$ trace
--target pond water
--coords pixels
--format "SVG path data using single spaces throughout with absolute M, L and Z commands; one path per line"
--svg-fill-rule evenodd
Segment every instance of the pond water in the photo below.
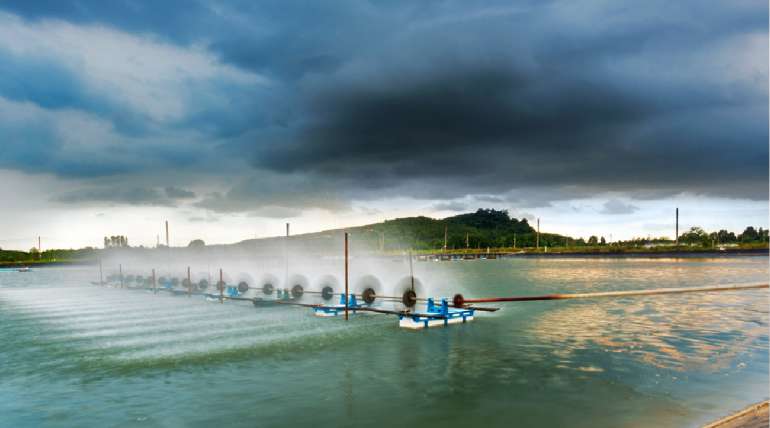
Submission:
M 348 320 L 315 318 L 305 307 L 256 308 L 246 302 L 213 303 L 206 300 L 91 285 L 96 275 L 93 267 L 51 267 L 24 272 L 0 271 L 0 425 L 11 427 L 44 426 L 58 427 L 293 426 L 488 426 L 667 427 L 696 426 L 768 397 L 768 291 L 756 290 L 596 300 L 506 303 L 499 312 L 479 314 L 474 322 L 423 331 L 402 331 L 393 316 L 360 315 Z M 437 282 L 425 285 L 432 293 L 449 295 L 458 290 L 471 297 L 600 291 L 768 281 L 768 257 L 740 257 L 661 259 L 629 258 L 546 258 L 415 263 L 415 275 Z

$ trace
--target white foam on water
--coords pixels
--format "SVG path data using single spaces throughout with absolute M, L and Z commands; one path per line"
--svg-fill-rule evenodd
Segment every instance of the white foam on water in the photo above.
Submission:
M 124 361 L 131 360 L 141 360 L 155 358 L 176 358 L 207 354 L 214 352 L 222 352 L 278 344 L 292 341 L 307 337 L 318 337 L 322 335 L 331 335 L 349 329 L 349 326 L 339 323 L 333 326 L 311 328 L 296 325 L 278 329 L 269 329 L 267 334 L 220 337 L 211 338 L 205 342 L 191 341 L 171 346 L 160 346 L 150 349 L 123 353 L 115 358 Z
M 115 289 L 73 288 L 0 289 L 0 304 L 18 314 L 18 319 L 38 323 L 47 327 L 36 338 L 49 343 L 66 343 L 86 357 L 105 357 L 125 362 L 146 359 L 174 358 L 235 350 L 289 341 L 313 335 L 330 334 L 351 327 L 316 319 L 306 308 L 289 307 L 255 308 L 247 302 L 228 302 L 221 304 L 204 300 L 201 296 L 173 296 L 168 294 Z

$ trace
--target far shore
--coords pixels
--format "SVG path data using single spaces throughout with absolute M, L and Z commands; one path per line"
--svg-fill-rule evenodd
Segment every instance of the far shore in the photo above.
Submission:
M 745 256 L 769 256 L 770 250 L 766 248 L 753 248 L 755 249 L 717 250 L 696 250 L 664 251 L 651 251 L 647 252 L 643 251 L 609 252 L 561 252 L 557 251 L 541 252 L 525 252 L 516 255 L 527 257 L 591 257 L 632 258 L 636 257 L 641 258 L 671 258 L 684 257 L 689 258 L 706 257 Z
M 646 251 L 642 249 L 623 249 L 623 251 L 592 250 L 584 251 L 561 251 L 560 248 L 536 251 L 533 247 L 521 250 L 508 249 L 484 250 L 469 250 L 462 252 L 446 252 L 416 251 L 412 254 L 418 259 L 435 258 L 467 257 L 472 259 L 487 258 L 515 258 L 519 257 L 532 258 L 580 258 L 584 257 L 597 258 L 708 258 L 754 256 L 768 256 L 770 252 L 768 248 L 739 248 L 722 250 L 712 249 L 686 249 L 662 251 Z M 87 266 L 99 264 L 97 259 L 87 260 L 80 259 L 78 260 L 36 260 L 14 261 L 0 261 L 0 268 L 40 267 L 63 266 Z M 390 252 L 386 254 L 376 253 L 368 253 L 359 257 L 385 258 L 402 257 L 403 253 Z

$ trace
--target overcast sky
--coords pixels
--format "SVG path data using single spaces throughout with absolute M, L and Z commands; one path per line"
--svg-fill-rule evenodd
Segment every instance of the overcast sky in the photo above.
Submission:
M 542 230 L 586 237 L 595 234 L 618 240 L 638 236 L 673 236 L 674 207 L 681 207 L 682 226 L 724 227 L 739 233 L 746 225 L 768 226 L 768 5 L 766 1 L 499 1 L 172 1 L 160 2 L 81 0 L 46 2 L 4 0 L 0 5 L 0 193 L 3 202 L 0 247 L 29 249 L 40 234 L 45 248 L 99 245 L 104 235 L 127 234 L 130 244 L 153 245 L 165 219 L 171 222 L 172 244 L 183 245 L 196 237 L 215 244 L 281 234 L 288 220 L 296 233 L 364 224 L 407 215 L 447 216 L 484 207 L 508 209 L 514 217 L 542 218 Z

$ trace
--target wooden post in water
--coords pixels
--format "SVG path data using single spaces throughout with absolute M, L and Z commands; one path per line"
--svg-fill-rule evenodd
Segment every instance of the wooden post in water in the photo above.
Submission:
M 220 302 L 222 305 L 224 296 L 223 297 L 224 290 L 223 271 L 220 267 L 219 274 L 219 281 L 218 285 L 220 292 Z
M 349 264 L 348 260 L 349 256 L 348 237 L 348 232 L 345 232 L 344 239 L 344 270 L 345 292 L 345 296 L 344 300 L 345 304 L 345 320 L 347 321 L 349 318 L 348 308 L 349 290 Z
M 122 269 L 122 264 L 119 264 L 119 268 L 120 286 L 122 288 L 124 288 L 124 283 Z
M 155 270 L 153 267 L 152 272 L 152 281 L 154 293 L 157 294 L 157 284 L 156 279 Z
M 188 297 L 191 297 L 192 286 L 191 279 L 190 267 L 188 265 L 187 270 L 188 289 Z

